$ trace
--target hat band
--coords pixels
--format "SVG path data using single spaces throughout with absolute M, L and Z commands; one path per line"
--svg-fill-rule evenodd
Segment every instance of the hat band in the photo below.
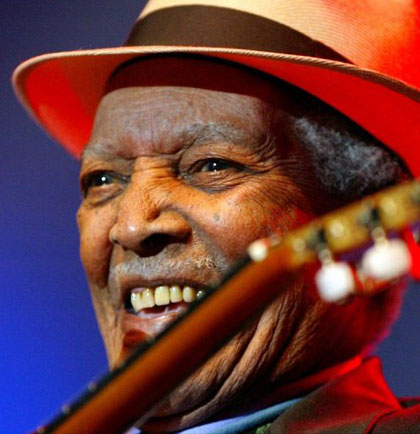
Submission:
M 227 8 L 207 6 L 191 5 L 193 6 L 181 6 L 161 9 L 147 15 L 136 23 L 125 45 L 132 46 L 162 45 L 167 46 L 195 46 L 245 49 L 314 57 L 350 63 L 350 61 L 329 47 L 285 25 L 263 17 L 249 13 Z

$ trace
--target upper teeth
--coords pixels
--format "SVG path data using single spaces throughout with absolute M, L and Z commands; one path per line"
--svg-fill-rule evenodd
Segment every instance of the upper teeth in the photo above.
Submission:
M 134 289 L 131 293 L 131 305 L 136 313 L 145 308 L 150 308 L 155 306 L 161 306 L 183 301 L 189 303 L 193 301 L 198 297 L 201 297 L 205 292 L 201 290 L 198 291 L 190 286 L 185 286 L 182 288 L 176 284 L 172 286 L 159 286 L 155 288 L 140 288 Z

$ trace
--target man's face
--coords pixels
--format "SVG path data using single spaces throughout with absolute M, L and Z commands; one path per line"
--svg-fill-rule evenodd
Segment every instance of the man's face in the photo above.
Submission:
M 111 366 L 115 366 L 136 344 L 160 331 L 188 304 L 184 301 L 168 302 L 166 292 L 175 299 L 193 297 L 201 288 L 218 282 L 226 271 L 242 256 L 251 242 L 277 230 L 284 234 L 312 216 L 313 204 L 322 201 L 302 152 L 289 138 L 286 113 L 290 102 L 286 96 L 262 79 L 235 68 L 203 61 L 208 75 L 200 86 L 195 69 L 184 70 L 182 80 L 191 80 L 193 87 L 171 85 L 125 87 L 114 90 L 103 98 L 97 113 L 93 134 L 84 155 L 81 172 L 84 195 L 78 216 L 81 239 L 81 257 L 87 274 L 100 327 L 106 346 Z M 154 428 L 187 426 L 214 412 L 247 387 L 256 378 L 278 369 L 280 359 L 288 360 L 301 350 L 305 327 L 311 328 L 310 298 L 308 289 L 298 283 L 290 288 L 279 288 L 279 299 L 167 399 Z M 156 62 L 140 62 L 144 74 L 154 74 L 154 68 L 180 66 L 175 58 Z M 147 299 L 162 306 L 140 308 L 135 313 L 130 300 L 141 300 L 147 291 Z M 235 93 L 217 89 L 220 76 L 235 82 Z M 284 368 L 277 376 L 289 372 L 291 368 Z M 208 76 L 215 77 L 210 87 Z M 246 90 L 252 86 L 252 97 Z M 271 97 L 277 104 L 267 103 Z

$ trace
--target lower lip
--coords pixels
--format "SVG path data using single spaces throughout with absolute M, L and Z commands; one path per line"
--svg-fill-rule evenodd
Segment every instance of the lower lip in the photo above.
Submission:
M 183 312 L 187 309 L 188 304 L 184 303 L 176 303 L 164 307 L 145 309 L 144 311 L 140 311 L 137 315 L 124 310 L 121 316 L 121 325 L 123 337 L 123 345 L 125 350 L 129 350 L 135 347 L 148 338 L 154 337 L 161 332 L 174 320 Z

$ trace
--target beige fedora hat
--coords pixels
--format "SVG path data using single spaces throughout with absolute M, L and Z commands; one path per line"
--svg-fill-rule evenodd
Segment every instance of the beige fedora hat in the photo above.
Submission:
M 18 66 L 13 75 L 13 85 L 22 104 L 43 128 L 74 155 L 79 156 L 90 136 L 95 112 L 110 74 L 121 64 L 134 58 L 157 53 L 193 53 L 224 59 L 254 68 L 280 78 L 320 98 L 358 123 L 401 156 L 415 175 L 420 175 L 420 63 L 420 0 L 150 0 L 137 20 L 126 44 L 121 47 L 63 52 L 42 55 L 28 60 Z

